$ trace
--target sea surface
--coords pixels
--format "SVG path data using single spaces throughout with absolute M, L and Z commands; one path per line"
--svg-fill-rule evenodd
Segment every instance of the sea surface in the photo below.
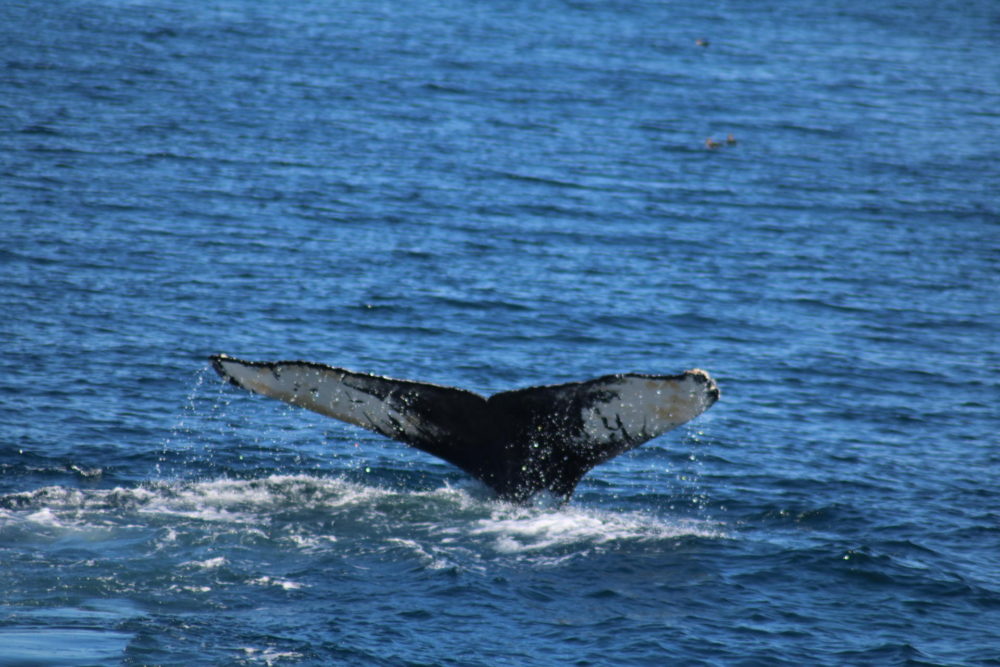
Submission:
M 1000 665 L 1000 6 L 993 0 L 656 1 L 652 0 L 5 0 L 0 3 L 0 665 L 451 665 Z M 259 360 L 302 359 L 487 393 L 621 372 L 674 373 L 699 366 L 717 378 L 723 398 L 702 417 L 590 472 L 569 504 L 506 505 L 455 467 L 372 433 L 223 385 L 207 363 L 214 352 Z

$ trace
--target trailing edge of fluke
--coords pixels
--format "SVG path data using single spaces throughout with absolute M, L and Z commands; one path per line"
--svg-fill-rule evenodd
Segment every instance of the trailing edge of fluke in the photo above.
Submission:
M 307 361 L 248 362 L 222 354 L 211 357 L 212 365 L 222 378 L 241 388 L 342 420 L 407 444 L 449 462 L 490 486 L 502 499 L 520 502 L 545 489 L 567 501 L 584 474 L 590 469 L 700 415 L 717 401 L 721 392 L 707 372 L 696 368 L 676 375 L 613 374 L 581 382 L 523 388 L 486 397 L 457 388 L 367 374 Z

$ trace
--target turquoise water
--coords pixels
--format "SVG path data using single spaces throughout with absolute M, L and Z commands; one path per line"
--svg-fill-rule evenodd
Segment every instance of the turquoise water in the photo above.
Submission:
M 1000 355 L 1000 13 L 993 3 L 820 3 L 506 2 L 55 1 L 0 5 L 0 665 L 603 665 L 1000 664 L 1000 456 L 997 437 Z M 627 371 L 666 373 L 705 367 L 722 388 L 722 400 L 696 421 L 591 471 L 567 506 L 511 507 L 449 465 L 368 432 L 223 386 L 206 361 L 219 351 L 249 359 L 301 359 L 490 392 Z

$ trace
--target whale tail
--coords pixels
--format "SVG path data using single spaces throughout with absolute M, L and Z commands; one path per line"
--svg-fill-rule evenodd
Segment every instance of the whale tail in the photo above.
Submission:
M 222 378 L 241 388 L 339 419 L 412 446 L 457 466 L 491 487 L 504 499 L 523 502 L 542 489 L 568 500 L 580 479 L 590 469 L 700 415 L 719 399 L 719 390 L 707 372 L 696 369 L 673 375 L 615 374 L 581 382 L 524 388 L 487 397 L 462 389 L 372 375 L 305 361 L 254 362 L 219 354 L 211 357 L 212 365 Z

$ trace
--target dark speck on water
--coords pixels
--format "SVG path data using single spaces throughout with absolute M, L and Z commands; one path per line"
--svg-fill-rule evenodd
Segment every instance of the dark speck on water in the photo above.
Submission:
M 1000 665 L 1000 374 L 1000 16 L 995 2 L 706 3 L 599 0 L 514 3 L 194 0 L 0 2 L 0 664 L 5 665 L 977 665 Z M 569 504 L 505 505 L 454 467 L 382 437 L 223 385 L 206 363 L 218 351 L 260 360 L 299 359 L 471 389 L 482 394 L 624 372 L 668 374 L 703 367 L 719 382 L 723 399 L 702 417 L 588 473 Z

